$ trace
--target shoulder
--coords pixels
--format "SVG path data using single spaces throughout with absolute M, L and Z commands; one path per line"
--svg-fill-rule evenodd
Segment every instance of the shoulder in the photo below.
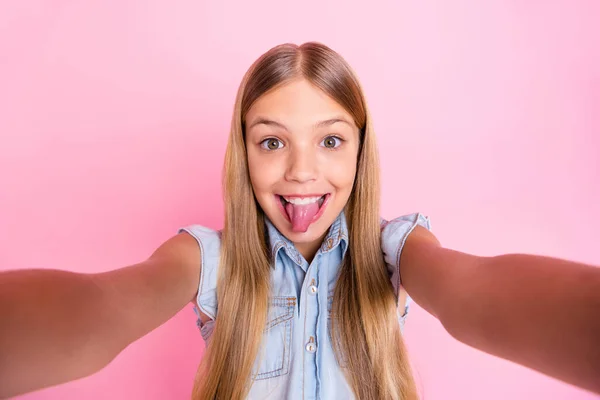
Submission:
M 432 231 L 422 226 L 418 225 L 413 230 L 407 239 L 405 246 L 409 248 L 414 247 L 421 247 L 425 246 L 428 247 L 432 246 L 437 247 L 442 247 L 438 239 Z
M 221 232 L 201 225 L 189 225 L 178 230 L 178 236 L 185 236 L 189 246 L 195 247 L 195 254 L 199 253 L 199 264 L 209 271 L 207 273 L 214 273 L 217 267 L 220 255 L 221 239 Z
M 216 230 L 208 227 L 196 224 L 183 227 L 178 230 L 178 234 L 187 234 L 196 240 L 197 243 L 202 246 L 207 242 L 211 242 L 209 244 L 213 244 L 220 245 L 221 237 L 221 231 Z
M 156 264 L 164 265 L 171 269 L 177 269 L 181 276 L 193 286 L 195 294 L 189 300 L 195 300 L 197 293 L 199 281 L 202 274 L 202 269 L 210 268 L 214 263 L 214 258 L 218 257 L 220 244 L 220 232 L 200 225 L 190 225 L 185 227 L 178 229 L 177 234 L 173 236 L 160 245 L 151 255 L 149 259 Z
M 431 231 L 431 223 L 429 217 L 421 213 L 412 213 L 397 217 L 389 221 L 381 218 L 381 241 L 382 247 L 387 263 L 394 266 L 400 266 L 400 259 L 409 238 L 412 243 L 415 237 L 426 237 L 432 240 L 437 240 Z
M 409 266 L 419 265 L 425 260 L 431 261 L 430 255 L 438 249 L 441 249 L 441 244 L 437 238 L 431 230 L 431 222 L 429 217 L 421 213 L 412 213 L 397 217 L 389 221 L 382 219 L 382 247 L 386 256 L 387 262 L 399 267 L 403 272 L 403 276 Z
M 183 248 L 181 249 L 188 260 L 201 267 L 207 268 L 211 269 L 220 255 L 221 237 L 221 232 L 205 226 L 196 224 L 187 226 L 178 229 L 177 235 L 172 239 L 174 242 L 173 246 L 177 246 L 177 242 Z
M 187 282 L 186 285 L 190 287 L 189 291 L 191 295 L 190 300 L 194 298 L 198 287 L 197 282 L 201 272 L 202 264 L 200 249 L 195 238 L 186 233 L 180 232 L 161 244 L 149 257 L 149 261 L 156 265 L 160 265 L 167 275 L 176 271 L 181 280 Z

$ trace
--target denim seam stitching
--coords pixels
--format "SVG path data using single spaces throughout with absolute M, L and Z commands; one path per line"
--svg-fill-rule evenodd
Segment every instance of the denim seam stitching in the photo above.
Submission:
M 289 372 L 289 364 L 290 358 L 289 353 L 291 334 L 291 320 L 293 316 L 296 303 L 296 298 L 287 296 L 281 297 L 274 297 L 271 301 L 270 307 L 285 307 L 285 314 L 277 317 L 267 323 L 266 331 L 282 323 L 285 323 L 284 330 L 285 335 L 284 340 L 282 364 L 279 368 L 269 371 L 261 372 L 256 375 L 255 380 L 260 380 L 267 379 L 286 374 Z

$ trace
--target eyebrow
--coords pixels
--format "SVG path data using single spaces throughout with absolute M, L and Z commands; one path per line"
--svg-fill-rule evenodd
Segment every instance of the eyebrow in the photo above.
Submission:
M 247 129 L 249 130 L 254 127 L 261 124 L 269 126 L 274 126 L 285 130 L 289 132 L 289 129 L 283 124 L 279 122 L 265 118 L 260 117 L 250 125 Z M 342 122 L 352 127 L 354 126 L 346 119 L 342 117 L 336 117 L 318 122 L 312 128 L 321 128 L 330 126 L 336 123 Z

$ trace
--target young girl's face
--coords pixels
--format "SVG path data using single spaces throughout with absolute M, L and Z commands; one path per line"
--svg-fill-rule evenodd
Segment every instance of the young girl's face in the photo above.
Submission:
M 350 114 L 338 103 L 307 81 L 295 80 L 265 94 L 253 104 L 246 116 L 246 142 L 250 176 L 256 198 L 266 215 L 282 234 L 292 241 L 303 255 L 311 257 L 320 245 L 329 227 L 343 209 L 351 193 L 355 177 L 359 142 L 359 130 Z

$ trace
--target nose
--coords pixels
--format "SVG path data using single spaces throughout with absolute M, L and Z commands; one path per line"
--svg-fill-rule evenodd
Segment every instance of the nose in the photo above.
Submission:
M 289 154 L 288 164 L 285 176 L 285 180 L 301 183 L 308 182 L 317 178 L 318 174 L 317 158 L 314 150 L 303 148 L 297 148 L 292 151 Z

